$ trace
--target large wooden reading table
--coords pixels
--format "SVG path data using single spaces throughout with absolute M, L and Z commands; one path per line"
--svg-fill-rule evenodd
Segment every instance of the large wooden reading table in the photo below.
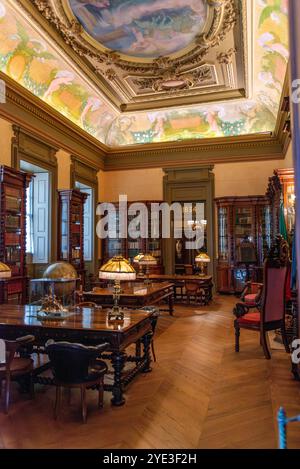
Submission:
M 199 289 L 201 288 L 203 292 L 202 299 L 202 303 L 207 306 L 212 299 L 212 294 L 213 284 L 211 275 L 203 275 L 205 276 L 197 275 L 190 275 L 168 274 L 150 274 L 148 279 L 152 282 L 172 282 L 174 287 L 174 299 L 177 300 L 178 296 L 176 289 L 176 287 L 180 287 L 184 286 L 189 283 L 198 283 Z M 183 295 L 181 293 L 181 298 Z
M 95 345 L 108 342 L 108 353 L 103 354 L 102 358 L 110 360 L 114 371 L 113 384 L 105 384 L 104 389 L 113 393 L 112 404 L 118 406 L 124 404 L 125 400 L 123 394 L 125 386 L 130 383 L 137 373 L 151 371 L 150 362 L 151 362 L 150 351 L 151 340 L 153 335 L 152 330 L 151 313 L 137 310 L 131 311 L 125 311 L 124 323 L 112 323 L 108 321 L 107 312 L 96 308 L 76 308 L 70 312 L 70 316 L 63 320 L 40 320 L 36 317 L 39 306 L 20 305 L 0 305 L 0 338 L 13 339 L 32 333 L 35 337 L 34 345 L 43 347 L 50 338 L 56 341 L 67 341 L 91 345 Z M 35 382 L 43 384 L 53 384 L 53 379 L 40 375 L 50 366 L 48 364 L 36 369 L 34 375 Z M 125 353 L 128 346 L 142 342 L 144 351 L 140 354 L 140 346 L 135 348 L 139 351 L 135 356 L 130 356 Z M 123 373 L 126 362 L 131 362 L 136 365 L 127 372 Z
M 124 307 L 133 308 L 140 308 L 144 306 L 157 304 L 166 298 L 168 302 L 170 316 L 173 314 L 173 299 L 174 293 L 173 284 L 169 282 L 160 282 L 151 284 L 147 284 L 134 282 L 125 283 L 124 281 L 121 285 L 122 291 L 120 295 L 119 304 Z M 108 307 L 113 305 L 113 287 L 109 287 L 103 288 L 99 287 L 95 287 L 91 292 L 77 292 L 80 301 L 91 301 L 97 304 Z

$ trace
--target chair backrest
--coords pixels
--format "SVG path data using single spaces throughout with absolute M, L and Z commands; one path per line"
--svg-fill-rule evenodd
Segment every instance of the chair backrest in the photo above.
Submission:
M 199 288 L 199 284 L 200 283 L 191 281 L 189 282 L 185 282 L 185 285 L 186 293 L 196 293 Z
M 96 356 L 100 354 L 94 350 L 81 344 L 66 342 L 58 342 L 47 345 L 46 350 L 49 356 L 52 370 L 55 380 L 62 383 L 78 383 L 84 381 L 88 375 L 88 371 L 91 360 L 96 358 Z
M 263 322 L 269 322 L 283 320 L 285 315 L 286 287 L 287 278 L 289 267 L 288 246 L 285 240 L 280 236 L 278 236 L 275 241 L 274 245 L 270 252 L 269 256 L 264 260 L 264 285 L 261 299 L 261 303 L 263 318 Z
M 9 373 L 11 366 L 12 363 L 15 357 L 17 351 L 25 345 L 34 341 L 35 337 L 31 335 L 26 335 L 28 336 L 23 336 L 14 340 L 4 340 L 5 344 L 6 352 L 6 360 L 5 362 L 6 372 Z

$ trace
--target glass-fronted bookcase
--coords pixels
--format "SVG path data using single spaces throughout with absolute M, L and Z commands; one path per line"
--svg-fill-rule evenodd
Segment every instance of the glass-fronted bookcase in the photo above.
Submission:
M 25 303 L 27 294 L 26 247 L 26 191 L 31 179 L 31 174 L 2 165 L 0 168 L 0 261 L 8 265 L 11 270 L 11 278 L 0 280 L 0 303 L 6 302 L 21 303 Z
M 71 190 L 59 190 L 58 193 L 59 197 L 58 214 L 59 218 L 58 249 L 58 260 L 65 261 L 73 265 L 82 281 L 84 285 L 85 268 L 84 263 L 84 204 L 88 196 L 87 194 L 76 189 Z
M 151 210 L 151 204 L 160 204 L 162 201 L 150 200 L 145 201 L 129 201 L 121 206 L 117 201 L 111 203 L 114 207 L 115 211 L 112 210 L 102 216 L 108 216 L 109 227 L 113 229 L 109 236 L 102 240 L 102 263 L 104 263 L 116 255 L 121 255 L 127 259 L 132 263 L 136 255 L 140 253 L 149 253 L 157 259 L 157 265 L 150 267 L 151 273 L 162 273 L 162 247 L 161 224 L 161 212 L 159 215 L 155 210 Z M 148 229 L 148 237 L 134 237 L 130 236 L 130 224 L 139 213 L 131 213 L 130 207 L 136 203 L 142 204 L 145 209 L 145 222 L 141 216 L 142 223 L 147 223 Z M 120 237 L 120 222 L 123 220 L 127 226 L 126 233 L 127 237 Z M 141 229 L 138 224 L 137 230 Z
M 264 196 L 248 196 L 246 197 L 225 197 L 215 199 L 217 210 L 218 250 L 217 265 L 217 291 L 225 293 L 237 293 L 241 292 L 247 280 L 262 281 L 262 267 L 264 258 L 267 253 L 271 243 L 270 216 L 270 207 L 268 198 Z

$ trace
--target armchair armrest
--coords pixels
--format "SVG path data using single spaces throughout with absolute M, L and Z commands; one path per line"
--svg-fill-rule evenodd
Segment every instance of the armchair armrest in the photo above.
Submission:
M 29 343 L 33 342 L 35 339 L 36 338 L 32 335 L 25 335 L 27 336 L 23 336 L 16 339 L 16 341 L 18 345 L 19 346 Z
M 233 310 L 233 314 L 237 317 L 235 318 L 239 318 L 243 316 L 249 312 L 249 306 L 244 303 L 240 302 L 236 304 Z
M 241 301 L 245 301 L 245 296 L 249 294 L 256 294 L 257 298 L 258 299 L 261 293 L 263 286 L 263 284 L 262 283 L 254 282 L 248 281 L 250 282 L 247 282 L 240 296 Z
M 92 352 L 95 352 L 95 355 L 99 355 L 100 354 L 108 349 L 110 344 L 108 343 L 104 343 L 96 346 L 90 346 L 86 348 Z

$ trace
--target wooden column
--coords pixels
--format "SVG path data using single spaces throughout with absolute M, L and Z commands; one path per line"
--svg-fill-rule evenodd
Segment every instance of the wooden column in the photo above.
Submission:
M 293 86 L 293 81 L 300 79 L 300 0 L 289 0 L 289 28 L 290 50 L 290 61 L 291 95 L 292 127 L 292 144 L 295 174 L 296 216 L 295 226 L 296 228 L 296 248 L 297 252 L 298 290 L 298 323 L 300 328 L 300 315 L 299 311 L 300 303 L 300 103 L 294 102 L 292 93 L 296 90 Z M 298 332 L 300 338 L 300 330 Z

